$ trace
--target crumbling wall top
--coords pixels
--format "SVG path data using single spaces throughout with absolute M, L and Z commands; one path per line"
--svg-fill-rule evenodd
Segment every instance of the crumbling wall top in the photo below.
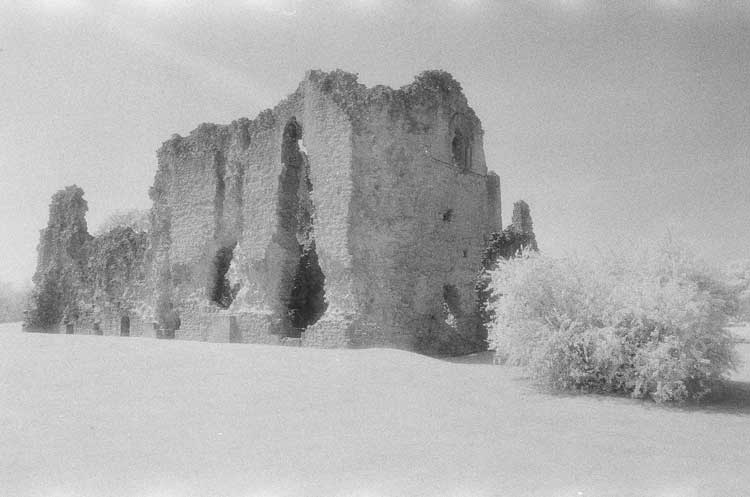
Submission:
M 322 93 L 330 95 L 333 100 L 338 103 L 351 119 L 356 128 L 369 110 L 376 107 L 386 106 L 390 108 L 390 112 L 396 114 L 408 114 L 419 108 L 445 105 L 459 109 L 475 134 L 483 134 L 480 121 L 474 112 L 469 106 L 460 84 L 450 73 L 442 70 L 426 70 L 417 75 L 413 82 L 396 89 L 383 85 L 379 85 L 369 88 L 357 81 L 357 74 L 337 70 L 329 72 L 318 70 L 311 70 L 306 73 L 306 80 L 317 87 Z
M 474 134 L 483 134 L 480 121 L 468 104 L 460 83 L 448 72 L 441 70 L 426 70 L 417 75 L 413 82 L 396 89 L 381 84 L 370 88 L 358 82 L 358 75 L 338 69 L 328 72 L 316 69 L 306 71 L 305 78 L 296 90 L 272 109 L 264 109 L 253 119 L 241 118 L 228 125 L 202 123 L 186 137 L 175 134 L 161 146 L 158 154 L 182 155 L 221 149 L 233 137 L 247 144 L 253 136 L 276 128 L 280 109 L 291 105 L 304 95 L 305 85 L 311 85 L 323 94 L 327 95 L 343 109 L 356 129 L 372 109 L 387 107 L 391 115 L 409 115 L 420 109 L 444 106 L 456 109 Z

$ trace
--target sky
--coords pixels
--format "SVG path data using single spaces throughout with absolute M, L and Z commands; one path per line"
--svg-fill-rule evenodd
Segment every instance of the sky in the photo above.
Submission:
M 401 87 L 425 69 L 447 69 L 460 83 L 483 125 L 487 166 L 501 177 L 505 224 L 510 221 L 513 201 L 524 198 L 530 205 L 540 249 L 555 256 L 633 246 L 670 236 L 683 241 L 704 259 L 719 261 L 750 257 L 750 0 L 337 0 L 124 0 L 0 0 L 0 283 L 28 283 L 34 271 L 39 230 L 45 226 L 51 194 L 69 184 L 81 185 L 88 201 L 90 232 L 116 211 L 150 207 L 148 192 L 156 170 L 155 150 L 174 133 L 185 135 L 202 122 L 227 123 L 242 116 L 252 118 L 294 91 L 308 68 L 341 69 L 358 73 L 362 84 Z

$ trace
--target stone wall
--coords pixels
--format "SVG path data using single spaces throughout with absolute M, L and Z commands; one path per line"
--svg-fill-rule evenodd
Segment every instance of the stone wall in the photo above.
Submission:
M 94 281 L 84 281 L 78 295 L 93 311 L 77 316 L 76 326 L 104 334 L 116 334 L 128 327 L 130 336 L 157 336 L 196 340 L 265 343 L 287 343 L 331 347 L 390 346 L 431 353 L 463 353 L 485 346 L 477 331 L 474 283 L 490 233 L 501 230 L 500 189 L 498 176 L 487 172 L 482 144 L 483 129 L 457 83 L 447 72 L 423 72 L 413 83 L 396 90 L 384 87 L 365 88 L 351 73 L 310 71 L 294 93 L 253 120 L 241 119 L 227 125 L 202 124 L 187 137 L 175 135 L 158 150 L 158 168 L 150 195 L 153 201 L 150 233 L 138 242 L 132 260 L 139 260 L 137 270 L 127 264 L 115 270 L 125 284 L 101 295 L 104 268 L 95 269 Z M 56 239 L 57 232 L 49 231 L 40 246 L 40 269 L 50 266 L 47 236 Z
M 326 316 L 313 329 L 306 332 L 305 343 L 326 342 L 317 338 L 348 319 L 351 335 L 346 339 L 351 346 L 393 346 L 435 353 L 457 353 L 483 347 L 470 322 L 476 316 L 474 282 L 489 233 L 499 228 L 499 183 L 496 176 L 488 176 L 483 153 L 481 124 L 467 104 L 459 85 L 447 73 L 431 72 L 422 75 L 412 84 L 397 90 L 381 87 L 368 90 L 344 78 L 326 75 L 330 93 L 341 100 L 353 123 L 352 166 L 354 183 L 347 236 L 353 264 L 348 279 L 347 291 L 351 296 L 343 314 Z M 446 290 L 457 295 L 457 323 L 449 324 L 444 295 Z M 458 131 L 465 142 L 466 156 L 454 157 L 453 139 Z

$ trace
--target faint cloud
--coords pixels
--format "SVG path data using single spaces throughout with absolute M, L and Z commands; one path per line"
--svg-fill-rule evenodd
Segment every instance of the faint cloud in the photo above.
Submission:
M 382 2 L 381 0 L 349 0 L 349 4 L 354 7 L 364 7 L 368 8 L 371 7 L 380 6 Z
M 689 10 L 694 10 L 697 6 L 694 1 L 690 0 L 657 0 L 657 5 L 663 9 L 680 10 L 680 11 Z
M 85 6 L 85 2 L 81 0 L 35 0 L 33 3 L 43 10 L 54 11 L 77 9 Z
M 591 0 L 525 0 L 528 2 L 540 8 L 548 9 L 565 12 L 581 12 L 589 9 L 592 7 Z
M 255 84 L 253 75 L 238 70 L 211 57 L 194 53 L 185 49 L 168 38 L 162 37 L 132 21 L 120 16 L 108 16 L 102 15 L 99 19 L 100 24 L 117 36 L 126 41 L 129 45 L 152 54 L 163 60 L 176 65 L 189 74 L 197 81 L 214 89 L 223 91 L 227 94 L 245 98 L 251 93 L 256 96 L 252 100 L 259 105 L 264 99 L 260 94 L 259 85 Z
M 160 14 L 172 13 L 176 10 L 182 8 L 190 7 L 192 3 L 188 0 L 128 0 L 119 2 L 122 8 L 128 8 L 137 7 L 151 13 L 156 13 Z
M 23 8 L 49 15 L 66 15 L 86 11 L 90 7 L 87 1 L 83 0 L 31 0 L 21 4 Z
M 454 3 L 462 7 L 472 7 L 479 6 L 482 2 L 482 0 L 452 0 L 453 2 Z
M 260 9 L 273 14 L 277 14 L 291 17 L 297 14 L 297 7 L 301 0 L 245 0 L 246 4 L 251 7 Z
M 460 13 L 471 15 L 475 15 L 487 4 L 486 0 L 449 0 L 448 2 L 452 7 L 457 8 Z
M 588 0 L 554 0 L 553 4 L 554 2 L 560 8 L 566 10 L 572 10 L 577 11 L 588 7 L 589 5 Z

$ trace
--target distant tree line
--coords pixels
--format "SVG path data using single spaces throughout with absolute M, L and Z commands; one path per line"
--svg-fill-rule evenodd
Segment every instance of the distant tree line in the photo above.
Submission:
M 24 287 L 19 287 L 2 282 L 0 282 L 0 322 L 14 322 L 23 320 L 23 313 L 29 294 L 30 288 Z

